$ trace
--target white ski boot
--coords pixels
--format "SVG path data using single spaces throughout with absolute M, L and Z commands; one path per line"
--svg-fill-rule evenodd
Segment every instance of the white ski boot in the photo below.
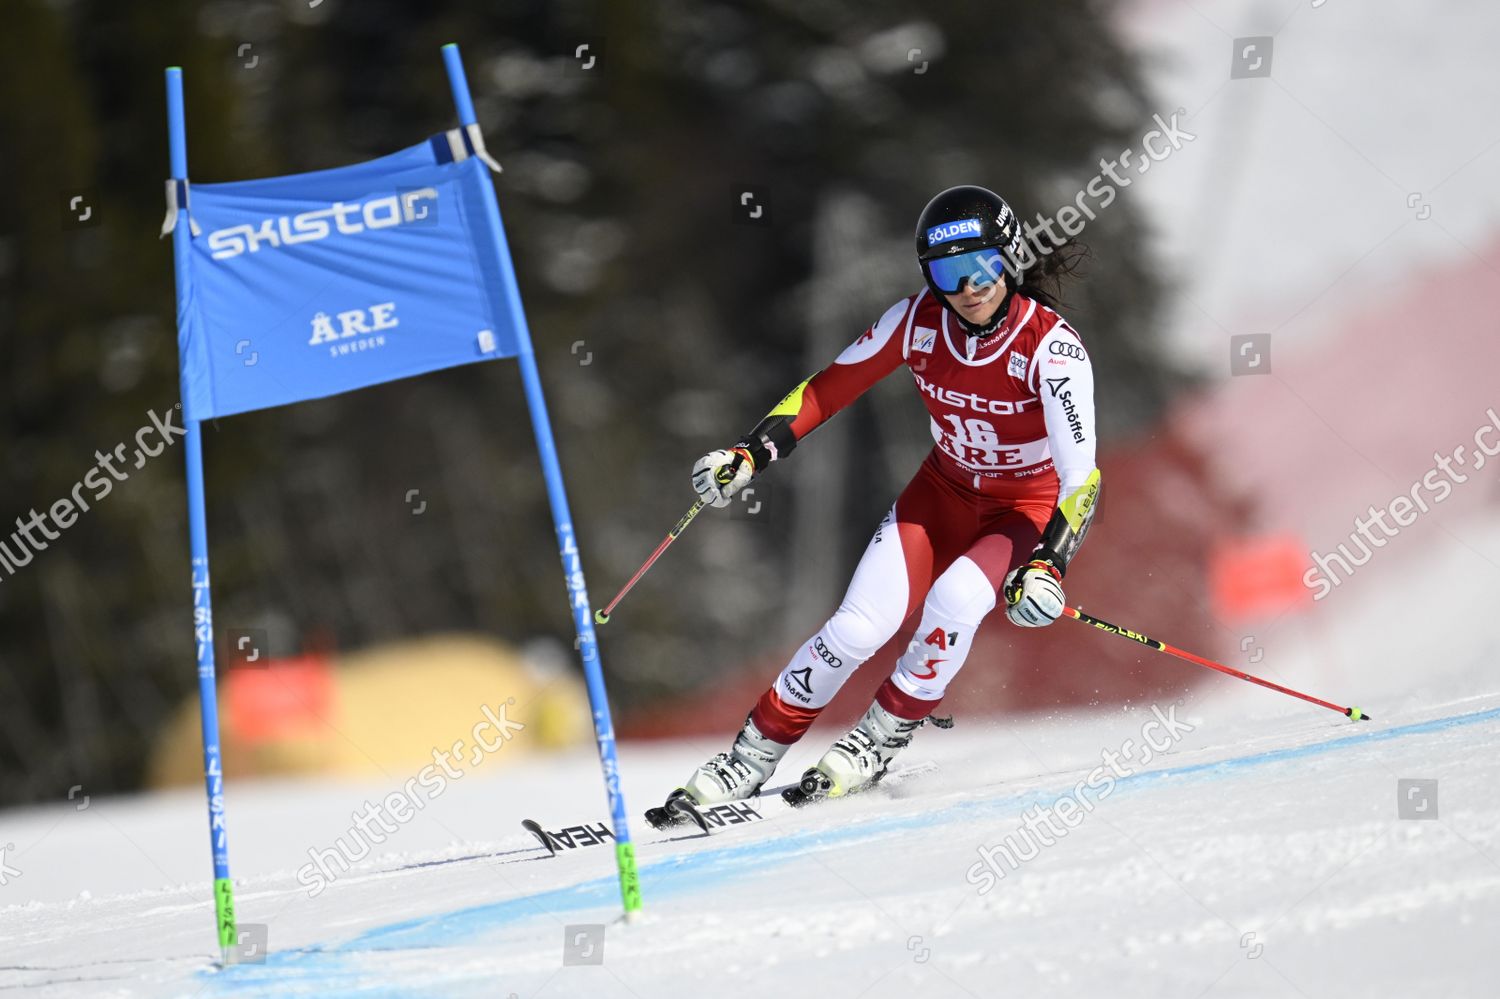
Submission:
M 695 770 L 683 787 L 674 790 L 662 805 L 647 809 L 644 818 L 655 829 L 666 829 L 694 823 L 706 834 L 709 826 L 699 809 L 752 797 L 758 793 L 791 745 L 774 742 L 761 734 L 748 715 L 744 726 L 728 752 L 717 754 Z
M 706 806 L 744 799 L 757 795 L 791 745 L 777 743 L 764 736 L 747 715 L 743 729 L 736 738 L 729 752 L 717 754 L 696 770 L 682 788 L 696 804 Z
M 912 741 L 914 732 L 924 724 L 923 720 L 913 721 L 896 717 L 876 702 L 869 709 L 855 728 L 834 742 L 815 767 L 805 772 L 797 788 L 789 788 L 786 795 L 788 803 L 796 805 L 817 797 L 840 797 L 866 789 L 883 778 L 892 759 Z

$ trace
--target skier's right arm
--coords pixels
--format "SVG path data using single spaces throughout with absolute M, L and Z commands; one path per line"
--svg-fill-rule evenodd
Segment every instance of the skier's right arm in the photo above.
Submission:
M 747 434 L 730 448 L 711 452 L 695 462 L 692 479 L 695 490 L 703 501 L 717 507 L 728 506 L 733 495 L 768 465 L 789 455 L 799 441 L 848 405 L 902 363 L 904 356 L 902 327 L 908 309 L 915 307 L 915 299 L 906 299 L 891 308 L 838 356 L 833 363 L 796 386 Z

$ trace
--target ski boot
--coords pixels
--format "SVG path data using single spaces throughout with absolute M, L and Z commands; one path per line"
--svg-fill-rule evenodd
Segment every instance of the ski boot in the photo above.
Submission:
M 684 785 L 671 793 L 664 805 L 647 811 L 645 820 L 657 829 L 691 822 L 707 828 L 697 813 L 698 806 L 710 806 L 726 802 L 742 800 L 757 795 L 790 746 L 774 742 L 759 732 L 749 716 L 729 751 L 717 754 L 695 770 Z
M 782 795 L 787 804 L 796 807 L 824 797 L 841 797 L 868 789 L 884 777 L 893 758 L 912 741 L 914 731 L 924 724 L 925 720 L 909 720 L 896 717 L 878 703 L 874 702 L 855 728 L 834 742 L 817 764 L 804 773 L 798 785 L 785 790 Z

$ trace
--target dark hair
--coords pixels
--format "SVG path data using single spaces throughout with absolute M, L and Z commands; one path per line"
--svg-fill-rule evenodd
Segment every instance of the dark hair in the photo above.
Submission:
M 1020 293 L 1055 311 L 1066 303 L 1061 294 L 1077 274 L 1083 262 L 1092 255 L 1086 245 L 1070 239 L 1045 253 L 1036 253 L 1036 263 L 1024 271 L 1016 289 Z

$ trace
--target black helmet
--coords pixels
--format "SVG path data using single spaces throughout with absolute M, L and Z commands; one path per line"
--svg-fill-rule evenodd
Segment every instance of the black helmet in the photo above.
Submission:
M 1022 239 L 1020 223 L 1007 203 L 993 192 L 978 186 L 957 186 L 941 192 L 930 201 L 919 216 L 915 234 L 918 258 L 926 283 L 941 304 L 952 312 L 969 335 L 986 336 L 1004 319 L 1004 302 L 987 325 L 980 327 L 969 322 L 949 306 L 944 296 L 961 290 L 965 283 L 984 284 L 997 283 L 1002 273 L 1008 269 L 1007 296 L 1019 282 Z

